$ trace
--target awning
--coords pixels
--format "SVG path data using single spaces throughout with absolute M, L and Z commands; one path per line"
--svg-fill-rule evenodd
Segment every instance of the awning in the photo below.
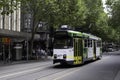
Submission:
M 23 32 L 14 31 L 2 29 L 0 29 L 0 36 L 3 37 L 7 37 L 21 39 L 25 39 L 29 40 L 31 37 L 31 33 Z M 36 33 L 34 39 L 39 39 L 41 37 L 37 34 Z

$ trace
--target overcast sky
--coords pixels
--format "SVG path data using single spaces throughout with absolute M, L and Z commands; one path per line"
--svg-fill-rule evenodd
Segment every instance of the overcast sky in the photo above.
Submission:
M 102 0 L 104 9 L 105 12 L 107 13 L 105 2 L 107 0 Z
M 103 4 L 104 7 L 105 5 L 105 1 L 107 0 L 102 0 Z

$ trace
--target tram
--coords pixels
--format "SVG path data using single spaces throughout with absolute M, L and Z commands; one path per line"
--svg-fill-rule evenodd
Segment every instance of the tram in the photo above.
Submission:
M 53 57 L 53 64 L 58 63 L 65 64 L 74 65 L 83 64 L 85 61 L 92 60 L 100 59 L 102 56 L 102 51 L 101 38 L 95 36 L 90 34 L 80 32 L 71 30 L 58 30 L 60 31 L 56 31 L 54 35 L 54 42 Z

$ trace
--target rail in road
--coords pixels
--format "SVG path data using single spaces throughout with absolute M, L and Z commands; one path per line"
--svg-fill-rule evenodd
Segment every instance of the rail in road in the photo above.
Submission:
M 51 62 L 52 61 L 46 61 L 48 62 L 44 62 L 38 63 L 40 62 L 34 63 L 24 64 L 20 64 L 7 66 L 3 67 L 5 66 L 0 67 L 0 80 L 3 78 L 10 77 L 18 75 L 21 75 L 29 73 L 40 70 L 44 70 Z

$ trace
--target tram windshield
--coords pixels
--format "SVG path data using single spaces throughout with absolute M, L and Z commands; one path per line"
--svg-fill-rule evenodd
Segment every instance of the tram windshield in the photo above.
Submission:
M 55 38 L 54 43 L 54 48 L 57 49 L 63 49 L 72 48 L 73 46 L 73 40 L 70 38 L 62 39 L 64 38 L 60 39 L 62 38 Z

